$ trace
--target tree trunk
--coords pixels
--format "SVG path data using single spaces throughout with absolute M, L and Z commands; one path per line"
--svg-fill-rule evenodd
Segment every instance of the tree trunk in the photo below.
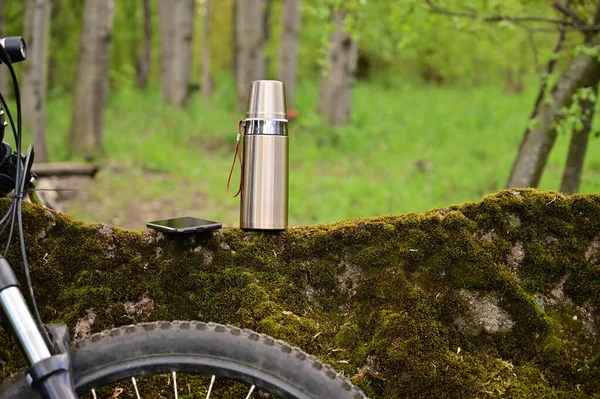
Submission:
M 270 40 L 271 28 L 271 22 L 272 8 L 273 0 L 262 0 L 263 18 L 262 17 L 263 42 L 263 46 Z M 263 55 L 262 60 L 263 64 L 262 69 L 264 77 L 265 79 L 269 72 L 269 61 L 266 56 Z
M 566 163 L 561 183 L 561 192 L 568 194 L 574 194 L 578 192 L 582 174 L 585 157 L 587 150 L 588 140 L 592 127 L 598 92 L 598 86 L 600 79 L 598 76 L 596 81 L 591 88 L 594 96 L 593 99 L 587 98 L 580 103 L 580 108 L 583 120 L 583 129 L 579 132 L 573 130 Z M 596 8 L 593 25 L 597 25 L 600 21 L 600 2 Z M 594 38 L 592 33 L 586 33 L 586 42 L 591 42 Z M 568 8 L 570 4 L 570 0 L 566 0 L 566 7 Z
M 552 103 L 540 102 L 536 118 L 538 126 L 526 132 L 512 169 L 510 177 L 506 187 L 537 187 L 550 151 L 555 141 L 557 133 L 552 124 L 559 118 L 558 111 L 564 107 L 568 108 L 572 102 L 572 97 L 579 88 L 596 86 L 600 77 L 600 64 L 596 58 L 581 53 L 568 66 L 552 89 Z M 600 33 L 597 33 L 588 40 L 588 45 L 593 46 L 600 44 Z
M 329 73 L 324 73 L 321 81 L 319 101 L 319 111 L 332 125 L 340 125 L 346 123 L 350 118 L 351 112 L 352 90 L 355 78 L 355 74 L 358 56 L 358 42 L 352 39 L 349 33 L 343 31 L 344 20 L 344 13 L 335 9 L 332 13 L 332 20 L 335 30 L 330 39 L 331 50 L 328 57 Z
M 163 99 L 167 102 L 171 102 L 172 97 L 171 93 L 172 81 L 172 76 L 171 72 L 173 57 L 174 20 L 173 19 L 174 15 L 173 10 L 175 0 L 159 0 L 160 32 L 160 74 L 161 88 Z
M 202 97 L 206 99 L 210 98 L 212 96 L 213 88 L 213 82 L 211 72 L 211 63 L 210 40 L 210 15 L 211 9 L 209 0 L 205 0 L 204 5 L 203 32 L 202 33 L 202 82 L 201 89 Z
M 286 101 L 288 108 L 294 108 L 296 79 L 298 39 L 301 17 L 301 13 L 300 8 L 301 0 L 285 0 L 284 5 L 282 21 L 282 33 L 280 45 L 278 68 L 278 79 L 285 83 L 286 93 Z
M 237 91 L 237 102 L 240 109 L 244 109 L 247 106 L 250 83 L 255 80 L 266 78 L 265 62 L 263 53 L 264 35 L 264 16 L 264 5 L 263 0 L 237 0 L 235 14 L 236 18 L 236 58 L 236 68 L 235 72 Z
M 1 92 L 6 99 L 8 95 L 7 72 L 5 68 L 0 68 L 0 94 Z M 4 6 L 4 0 L 0 0 L 0 37 L 5 37 L 5 27 Z
M 88 160 L 92 159 L 103 152 L 103 118 L 108 88 L 108 68 L 113 22 L 115 0 L 84 0 L 83 17 L 76 85 L 75 87 L 69 145 L 70 154 L 78 154 Z
M 150 71 L 151 59 L 152 33 L 151 28 L 151 17 L 150 0 L 142 0 L 143 12 L 143 29 L 144 33 L 143 38 L 143 48 L 138 60 L 137 77 L 138 85 L 143 89 L 147 88 Z
M 571 134 L 571 138 L 567 160 L 563 174 L 560 191 L 565 194 L 574 194 L 578 192 L 581 179 L 584 161 L 587 149 L 589 135 L 591 131 L 595 109 L 596 101 L 591 101 L 589 99 L 582 101 L 580 106 L 583 120 L 583 129 L 578 132 L 574 130 Z M 597 97 L 598 88 L 597 84 L 592 87 L 593 92 Z
M 195 11 L 194 13 L 195 0 L 176 0 L 173 12 L 173 56 L 171 70 L 171 80 L 172 84 L 171 91 L 171 102 L 178 107 L 184 107 L 187 101 L 189 93 L 191 73 L 192 55 L 192 45 L 194 21 Z
M 23 66 L 23 78 L 20 82 L 21 102 L 24 123 L 32 128 L 33 121 L 32 112 L 34 106 L 33 105 L 35 101 L 33 93 L 33 83 L 31 80 L 33 77 L 33 69 L 34 65 L 32 58 L 35 46 L 34 39 L 34 31 L 36 11 L 39 11 L 35 0 L 25 0 L 24 6 L 23 27 L 23 38 L 27 46 L 28 54 L 28 59 Z
M 230 46 L 232 50 L 232 63 L 234 79 L 234 83 L 237 89 L 238 85 L 237 78 L 238 64 L 238 60 L 237 56 L 238 56 L 236 45 L 237 45 L 237 29 L 238 31 L 237 22 L 237 2 L 240 0 L 233 0 L 231 16 L 232 20 L 231 19 L 232 33 L 229 39 L 231 39 Z
M 32 168 L 33 172 L 39 177 L 76 176 L 85 176 L 94 177 L 99 170 L 99 166 L 90 163 L 68 162 L 44 163 L 40 163 L 36 162 Z
M 47 87 L 47 68 L 48 44 L 50 21 L 50 12 L 51 4 L 50 0 L 27 0 L 25 7 L 24 30 L 24 38 L 28 47 L 28 60 L 23 66 L 23 76 L 21 83 L 23 114 L 23 121 L 31 128 L 37 159 L 43 162 L 48 162 L 48 154 L 46 142 L 46 134 L 45 107 Z

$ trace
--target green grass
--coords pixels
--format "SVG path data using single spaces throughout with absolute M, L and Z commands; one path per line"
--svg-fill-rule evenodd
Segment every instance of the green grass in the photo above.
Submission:
M 303 82 L 297 89 L 297 107 L 301 116 L 290 125 L 290 225 L 332 222 L 354 217 L 419 211 L 480 199 L 483 195 L 501 190 L 506 181 L 536 94 L 535 81 L 523 94 L 505 94 L 499 86 L 469 87 L 438 87 L 404 81 L 398 77 L 369 83 L 359 82 L 355 88 L 352 122 L 343 127 L 334 128 L 324 123 L 315 111 L 318 92 L 317 82 Z M 115 173 L 108 188 L 111 197 L 122 198 L 121 202 L 173 196 L 185 207 L 187 189 L 207 197 L 201 216 L 214 218 L 231 225 L 237 224 L 239 200 L 228 198 L 225 187 L 235 143 L 237 121 L 245 114 L 235 110 L 234 86 L 231 81 L 220 79 L 218 91 L 210 102 L 194 96 L 185 111 L 162 105 L 159 90 L 155 87 L 144 93 L 130 89 L 111 93 L 105 116 L 105 143 L 107 156 L 125 166 L 127 172 Z M 53 160 L 64 160 L 67 156 L 65 145 L 70 121 L 71 99 L 65 95 L 50 99 L 48 106 L 48 141 Z M 597 192 L 600 188 L 600 140 L 591 139 L 580 192 Z M 542 181 L 541 188 L 558 189 L 569 138 L 559 136 Z M 146 182 L 147 172 L 167 173 L 170 178 L 158 185 Z M 94 221 L 94 215 L 74 215 L 88 221 Z

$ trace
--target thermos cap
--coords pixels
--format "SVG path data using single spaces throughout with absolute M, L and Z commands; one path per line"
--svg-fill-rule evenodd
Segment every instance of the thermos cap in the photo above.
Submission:
M 285 98 L 285 88 L 283 82 L 272 80 L 257 80 L 252 82 L 250 90 L 249 100 L 246 118 L 284 119 L 287 119 L 287 112 Z

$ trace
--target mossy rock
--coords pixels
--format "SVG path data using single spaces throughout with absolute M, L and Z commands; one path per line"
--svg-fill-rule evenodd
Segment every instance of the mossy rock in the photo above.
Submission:
M 372 398 L 600 398 L 600 350 L 598 336 L 598 311 L 600 304 L 600 195 L 564 196 L 556 192 L 533 190 L 506 190 L 479 201 L 428 212 L 350 220 L 333 224 L 293 228 L 283 233 L 244 232 L 233 227 L 205 235 L 174 236 L 83 223 L 63 215 L 28 204 L 24 205 L 25 232 L 33 282 L 40 311 L 44 321 L 66 323 L 75 337 L 117 326 L 152 320 L 204 320 L 250 328 L 284 340 L 320 357 L 348 376 Z M 3 377 L 23 364 L 8 337 L 2 333 L 0 357 L 4 363 Z M 22 278 L 18 248 L 14 244 L 8 259 Z M 9 202 L 0 203 L 5 211 Z

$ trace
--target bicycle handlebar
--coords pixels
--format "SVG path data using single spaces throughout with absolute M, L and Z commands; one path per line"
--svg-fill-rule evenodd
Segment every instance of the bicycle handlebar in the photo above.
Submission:
M 23 38 L 19 36 L 12 36 L 0 39 L 0 44 L 5 50 L 10 59 L 10 62 L 13 63 L 24 61 L 27 57 L 27 49 L 26 44 Z M 1 57 L 0 58 L 0 63 L 5 63 Z

